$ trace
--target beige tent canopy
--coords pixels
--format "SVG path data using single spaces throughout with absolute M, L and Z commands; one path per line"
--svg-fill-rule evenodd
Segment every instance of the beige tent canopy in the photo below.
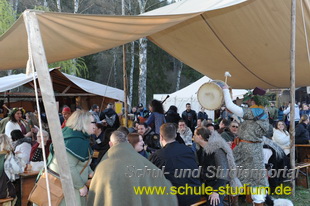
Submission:
M 28 49 L 27 40 L 29 43 L 30 59 L 36 69 L 51 132 L 55 146 L 59 150 L 55 154 L 59 165 L 60 175 L 67 204 L 75 205 L 73 187 L 65 153 L 65 149 L 56 108 L 47 62 L 52 62 L 69 59 L 94 53 L 121 45 L 145 36 L 175 57 L 197 70 L 213 79 L 223 79 L 224 72 L 229 71 L 232 75 L 228 83 L 234 88 L 252 88 L 256 86 L 267 88 L 290 87 L 290 32 L 291 0 L 251 0 L 247 1 L 237 0 L 184 0 L 169 6 L 146 14 L 142 16 L 100 16 L 26 11 L 10 30 L 0 37 L 0 70 L 24 68 L 28 59 Z M 309 77 L 310 73 L 309 59 L 307 51 L 310 28 L 310 2 L 306 0 L 300 0 L 297 7 L 296 38 L 296 86 L 310 85 Z
M 247 1 L 239 0 L 186 0 L 146 13 L 142 16 L 103 16 L 40 12 L 36 12 L 40 27 L 41 33 L 48 62 L 53 62 L 91 54 L 118 46 L 145 36 L 175 57 L 197 70 L 213 79 L 223 79 L 224 71 L 229 71 L 232 75 L 228 83 L 234 88 L 253 88 L 257 86 L 265 88 L 282 88 L 289 87 L 290 43 L 290 14 L 291 0 L 251 0 Z M 22 15 L 11 29 L 0 38 L 0 69 L 12 69 L 25 67 L 28 58 L 27 47 L 27 35 Z M 310 85 L 310 66 L 307 51 L 306 37 L 310 40 L 310 1 L 300 0 L 297 6 L 296 57 L 296 86 L 305 86 Z

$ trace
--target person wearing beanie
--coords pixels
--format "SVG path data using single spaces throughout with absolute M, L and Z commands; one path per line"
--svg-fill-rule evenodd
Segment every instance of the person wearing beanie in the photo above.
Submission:
M 64 107 L 62 111 L 62 116 L 63 114 L 64 121 L 61 126 L 62 130 L 65 126 L 66 128 L 66 122 L 71 115 L 71 109 L 68 107 Z

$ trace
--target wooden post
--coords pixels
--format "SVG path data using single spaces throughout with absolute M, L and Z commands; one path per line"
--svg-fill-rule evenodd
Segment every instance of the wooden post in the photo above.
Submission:
M 128 109 L 127 98 L 128 94 L 127 87 L 127 77 L 126 60 L 126 45 L 123 45 L 122 49 L 123 51 L 123 77 L 124 93 L 124 105 L 125 121 L 125 127 L 128 127 Z M 125 0 L 122 0 L 122 15 L 125 15 Z
M 291 167 L 295 169 L 295 51 L 296 31 L 296 0 L 292 0 L 291 9 L 291 47 L 290 54 L 291 58 L 290 65 L 290 98 L 291 103 L 290 110 L 290 159 Z M 295 196 L 295 180 L 294 180 L 296 175 L 292 175 L 292 195 Z
M 60 121 L 58 115 L 51 78 L 49 73 L 48 66 L 46 58 L 40 31 L 39 24 L 35 12 L 27 10 L 23 14 L 23 16 L 30 44 L 29 49 L 31 49 L 34 63 L 37 72 L 38 78 L 39 83 L 43 101 L 51 134 L 53 141 L 56 159 L 58 164 L 59 172 L 66 203 L 66 205 L 76 205 L 74 189 L 70 170 L 69 169 L 64 140 L 61 129 Z
M 123 74 L 124 90 L 124 105 L 125 121 L 125 127 L 128 127 L 128 112 L 127 95 L 127 77 L 126 60 L 126 45 L 123 45 Z

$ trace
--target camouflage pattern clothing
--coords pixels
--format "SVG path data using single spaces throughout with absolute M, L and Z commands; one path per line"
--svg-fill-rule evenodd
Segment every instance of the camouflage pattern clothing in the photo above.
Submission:
M 243 108 L 243 115 L 244 122 L 240 125 L 239 129 L 239 133 L 238 137 L 242 140 L 250 141 L 256 143 L 241 142 L 234 148 L 233 152 L 236 164 L 244 173 L 240 176 L 240 172 L 238 176 L 242 184 L 248 184 L 248 186 L 256 187 L 261 186 L 268 186 L 268 181 L 266 175 L 265 166 L 263 160 L 263 147 L 262 138 L 267 134 L 270 127 L 268 120 L 268 116 L 266 112 L 263 107 L 259 107 L 255 105 L 250 108 Z M 261 117 L 257 120 L 253 118 L 259 116 Z M 263 113 L 265 115 L 260 116 Z M 244 172 L 248 171 L 247 173 Z

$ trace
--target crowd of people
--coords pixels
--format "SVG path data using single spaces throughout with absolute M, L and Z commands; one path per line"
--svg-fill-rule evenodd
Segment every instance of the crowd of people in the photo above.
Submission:
M 247 107 L 241 107 L 233 103 L 227 88 L 223 87 L 226 107 L 222 107 L 220 118 L 216 121 L 210 120 L 203 107 L 197 114 L 188 102 L 180 116 L 177 106 L 171 106 L 165 113 L 162 104 L 159 100 L 151 100 L 148 110 L 141 104 L 131 109 L 131 115 L 135 121 L 130 128 L 121 126 L 118 114 L 114 110 L 112 103 L 107 105 L 106 109 L 100 112 L 99 106 L 95 104 L 87 111 L 78 108 L 73 113 L 69 107 L 64 106 L 60 115 L 60 120 L 70 169 L 78 205 L 166 205 L 167 201 L 172 205 L 190 205 L 200 201 L 202 197 L 206 198 L 206 205 L 224 205 L 225 201 L 232 205 L 238 205 L 238 195 L 224 195 L 218 193 L 218 188 L 227 186 L 240 187 L 245 183 L 254 191 L 263 186 L 277 187 L 284 179 L 273 180 L 266 178 L 252 178 L 234 175 L 211 176 L 219 169 L 229 171 L 240 167 L 265 171 L 271 165 L 276 165 L 278 169 L 288 166 L 290 139 L 287 126 L 290 120 L 288 111 L 291 107 L 276 109 L 273 103 L 268 106 L 261 95 L 256 94 L 254 89 L 252 94 L 244 98 Z M 0 121 L 0 152 L 5 150 L 3 162 L 4 166 L 1 178 L 7 182 L 5 190 L 14 191 L 14 182 L 18 181 L 18 174 L 26 170 L 34 169 L 39 170 L 43 168 L 43 161 L 46 157 L 48 169 L 53 173 L 57 174 L 59 170 L 47 124 L 40 132 L 38 120 L 34 112 L 26 112 L 21 108 L 13 108 L 7 117 Z M 309 144 L 309 108 L 306 104 L 302 104 L 302 109 L 298 110 L 294 120 L 296 124 L 296 143 L 303 144 Z M 160 195 L 135 194 L 136 188 L 141 186 L 175 188 L 178 192 Z M 195 193 L 182 193 L 177 189 L 186 187 L 199 188 L 204 184 L 213 188 L 211 193 L 206 195 Z M 268 195 L 264 193 L 259 195 L 250 195 L 254 205 L 263 205 Z M 200 171 L 198 175 L 185 175 L 185 171 Z M 16 192 L 11 192 L 9 196 L 16 197 Z M 91 185 L 87 184 L 91 178 Z

